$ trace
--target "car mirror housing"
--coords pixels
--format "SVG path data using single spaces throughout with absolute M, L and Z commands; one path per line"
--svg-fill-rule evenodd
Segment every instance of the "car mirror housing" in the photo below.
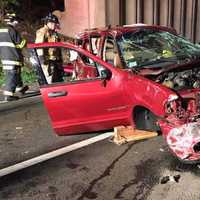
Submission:
M 110 80 L 112 76 L 112 75 L 111 71 L 105 68 L 106 69 L 101 70 L 100 74 L 102 78 L 106 80 Z

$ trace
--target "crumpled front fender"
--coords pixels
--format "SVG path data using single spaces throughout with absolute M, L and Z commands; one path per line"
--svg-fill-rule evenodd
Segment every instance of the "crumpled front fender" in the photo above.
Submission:
M 181 160 L 185 162 L 199 162 L 200 160 L 200 123 L 196 122 L 186 123 L 178 126 L 174 126 L 164 121 L 160 121 L 159 123 L 164 137 L 171 151 Z

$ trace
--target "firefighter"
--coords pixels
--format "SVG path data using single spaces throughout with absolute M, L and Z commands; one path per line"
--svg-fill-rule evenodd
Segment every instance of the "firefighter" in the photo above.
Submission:
M 46 49 L 38 49 L 37 51 L 40 61 L 44 74 L 48 83 L 48 84 L 56 82 L 61 82 L 63 81 L 63 77 L 64 71 L 62 64 L 62 60 L 61 49 L 55 48 L 50 48 Z M 44 21 L 44 26 L 38 30 L 37 29 L 35 43 L 50 42 L 60 42 L 60 40 L 61 40 L 57 31 L 57 27 L 59 26 L 59 22 L 58 18 L 54 15 L 50 13 L 43 19 Z
M 0 28 L 0 58 L 5 74 L 5 87 L 3 93 L 5 102 L 6 101 L 8 101 L 17 100 L 19 97 L 15 95 L 15 92 L 21 92 L 23 95 L 27 89 L 28 91 L 28 86 L 23 87 L 23 84 L 21 76 L 21 67 L 23 63 L 22 48 L 24 48 L 26 44 L 26 40 L 21 38 L 20 34 L 19 33 L 15 28 L 15 27 L 20 19 L 16 17 L 16 14 L 12 13 L 14 14 L 7 13 L 4 17 L 4 24 L 6 25 Z

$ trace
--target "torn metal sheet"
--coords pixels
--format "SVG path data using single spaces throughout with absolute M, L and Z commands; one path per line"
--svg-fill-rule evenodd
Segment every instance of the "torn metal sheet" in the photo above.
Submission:
M 200 123 L 198 122 L 190 122 L 192 123 L 188 123 L 177 126 L 174 127 L 166 123 L 160 123 L 161 125 L 164 137 L 170 149 L 174 154 L 177 157 L 181 160 L 187 162 L 192 162 L 197 161 L 197 163 L 200 159 Z
M 167 134 L 166 140 L 171 150 L 182 159 L 186 159 L 193 156 L 200 156 L 200 124 L 196 122 L 193 123 L 185 124 L 177 128 L 174 128 L 170 130 L 168 136 Z

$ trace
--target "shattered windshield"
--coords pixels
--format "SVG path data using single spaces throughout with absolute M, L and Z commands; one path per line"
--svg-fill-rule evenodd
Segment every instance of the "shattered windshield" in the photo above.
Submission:
M 196 59 L 200 58 L 200 46 L 194 44 L 179 36 L 174 35 L 168 32 L 147 29 L 143 29 L 136 32 L 129 32 L 124 34 L 117 39 L 117 43 L 119 47 L 120 52 L 125 63 L 128 68 L 152 67 L 161 67 L 166 66 L 170 64 L 178 64 L 187 62 Z

